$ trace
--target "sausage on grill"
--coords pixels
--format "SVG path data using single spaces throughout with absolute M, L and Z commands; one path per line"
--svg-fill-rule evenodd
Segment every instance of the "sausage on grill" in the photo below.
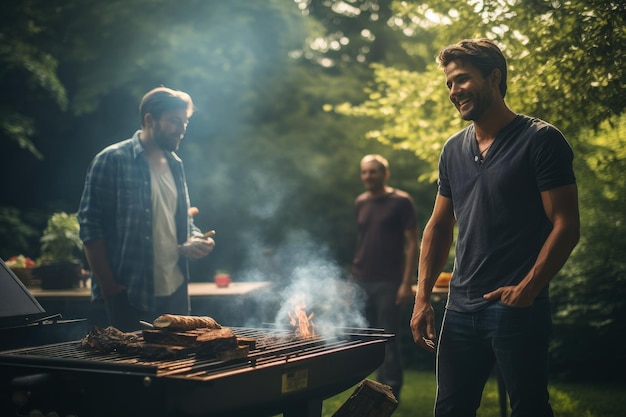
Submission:
M 158 329 L 177 331 L 182 331 L 191 330 L 199 328 L 221 329 L 221 325 L 216 322 L 213 318 L 206 316 L 189 316 L 165 314 L 156 318 L 153 323 L 154 327 Z

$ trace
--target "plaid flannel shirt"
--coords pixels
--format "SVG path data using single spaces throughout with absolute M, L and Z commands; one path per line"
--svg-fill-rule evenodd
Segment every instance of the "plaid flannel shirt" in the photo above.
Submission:
M 137 131 L 131 138 L 109 146 L 96 155 L 88 169 L 84 189 L 78 211 L 81 239 L 85 242 L 97 239 L 105 239 L 109 260 L 115 279 L 127 288 L 129 303 L 134 307 L 144 311 L 153 311 L 155 306 L 153 271 L 153 247 L 150 169 L 147 161 L 143 156 L 143 148 L 139 139 L 141 131 Z M 176 185 L 178 196 L 175 218 L 178 243 L 183 244 L 193 231 L 199 231 L 188 214 L 189 196 L 182 162 L 176 154 L 165 152 Z M 92 299 L 103 299 L 96 281 L 92 279 Z M 181 257 L 180 264 L 183 272 L 188 282 L 188 271 L 186 259 Z

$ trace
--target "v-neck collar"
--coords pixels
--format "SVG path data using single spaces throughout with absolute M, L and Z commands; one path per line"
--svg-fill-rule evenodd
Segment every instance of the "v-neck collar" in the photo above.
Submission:
M 489 150 L 485 156 L 481 158 L 480 148 L 477 141 L 475 129 L 473 125 L 471 127 L 472 131 L 471 140 L 472 142 L 470 147 L 474 161 L 479 168 L 487 164 L 491 160 L 488 156 L 493 154 L 499 148 L 503 138 L 510 130 L 516 126 L 518 122 L 522 119 L 522 115 L 516 113 L 516 116 L 506 125 L 498 131 L 493 141 L 489 146 Z

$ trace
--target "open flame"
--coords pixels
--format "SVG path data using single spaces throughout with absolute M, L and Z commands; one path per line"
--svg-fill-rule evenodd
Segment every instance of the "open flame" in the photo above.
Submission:
M 297 336 L 305 338 L 311 338 L 315 336 L 314 326 L 312 319 L 314 316 L 314 312 L 307 315 L 306 310 L 306 306 L 303 300 L 299 300 L 294 303 L 293 311 L 288 311 L 288 315 L 290 320 L 291 325 L 296 328 L 295 332 Z

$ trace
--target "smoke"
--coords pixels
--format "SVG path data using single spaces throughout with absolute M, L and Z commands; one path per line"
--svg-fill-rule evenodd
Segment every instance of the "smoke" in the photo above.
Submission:
M 332 265 L 320 260 L 320 263 L 311 263 L 303 266 L 294 271 L 293 282 L 280 292 L 280 297 L 283 301 L 275 317 L 276 325 L 282 325 L 294 310 L 299 304 L 312 318 L 315 333 L 327 338 L 342 333 L 348 328 L 354 328 L 367 327 L 367 323 L 363 316 L 364 299 L 358 288 L 339 278 L 339 271 Z
M 273 219 L 281 206 L 284 198 L 289 193 L 289 189 L 274 175 L 259 171 L 252 170 L 247 179 L 248 183 L 246 189 L 250 200 L 255 204 L 250 204 L 247 208 L 252 216 L 261 220 Z
M 257 247 L 250 257 L 257 267 L 248 269 L 241 278 L 248 281 L 268 280 L 272 282 L 273 288 L 255 300 L 258 311 L 245 326 L 257 326 L 259 317 L 264 317 L 271 324 L 281 327 L 289 326 L 289 312 L 293 313 L 296 305 L 301 304 L 309 315 L 313 313 L 312 321 L 315 327 L 315 332 L 323 337 L 330 337 L 343 332 L 347 328 L 360 328 L 369 326 L 364 316 L 365 296 L 359 287 L 347 281 L 346 273 L 331 258 L 327 247 L 317 243 L 304 231 L 289 232 L 283 245 L 273 251 Z
M 283 328 L 291 328 L 289 313 L 294 313 L 297 305 L 303 306 L 308 316 L 312 314 L 315 333 L 323 337 L 331 337 L 350 328 L 361 328 L 369 326 L 364 316 L 365 296 L 360 288 L 348 282 L 346 270 L 338 265 L 327 245 L 318 242 L 312 234 L 303 230 L 286 231 L 278 243 L 273 243 L 270 248 L 264 238 L 266 234 L 263 228 L 270 228 L 272 221 L 278 217 L 282 207 L 294 189 L 287 179 L 278 177 L 270 172 L 254 169 L 247 173 L 245 188 L 246 199 L 251 202 L 246 207 L 249 216 L 257 220 L 253 227 L 240 232 L 241 239 L 246 242 L 245 255 L 240 257 L 243 263 L 236 279 L 246 282 L 269 281 L 272 285 L 270 289 L 253 293 L 245 300 L 234 300 L 230 307 L 236 310 L 238 316 L 244 316 L 243 324 L 246 328 L 271 325 Z

